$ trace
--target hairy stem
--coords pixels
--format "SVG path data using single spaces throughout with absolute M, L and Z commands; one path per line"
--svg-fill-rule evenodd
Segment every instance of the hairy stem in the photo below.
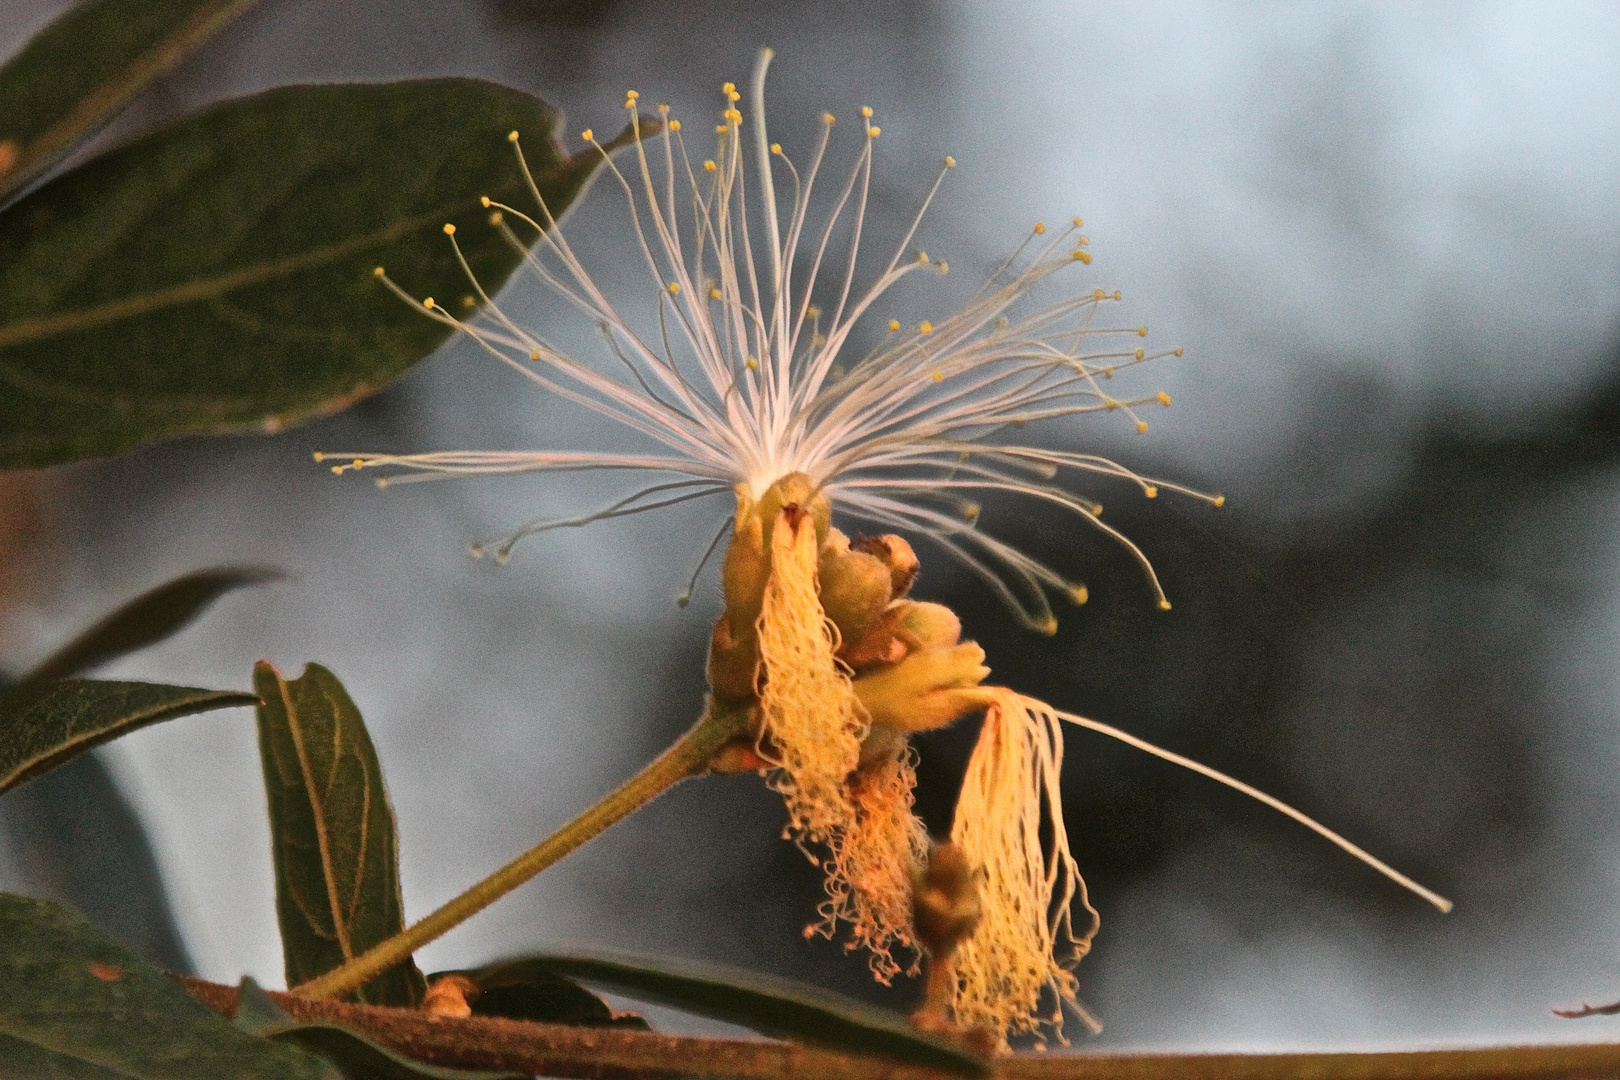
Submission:
M 580 846 L 681 781 L 706 771 L 717 751 L 730 740 L 748 732 L 749 716 L 747 709 L 732 709 L 713 703 L 702 720 L 630 780 L 536 846 L 470 888 L 413 925 L 340 966 L 293 989 L 294 994 L 311 999 L 333 999 L 348 994 L 526 882 Z

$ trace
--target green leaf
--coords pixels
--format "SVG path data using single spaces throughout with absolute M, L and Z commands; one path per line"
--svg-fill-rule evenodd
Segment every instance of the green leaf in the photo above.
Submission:
M 89 749 L 150 724 L 216 709 L 258 704 L 254 694 L 131 682 L 71 680 L 51 685 L 18 710 L 0 709 L 0 793 L 58 766 Z
M 278 919 L 282 937 L 287 986 L 294 987 L 341 965 L 404 929 L 398 871 L 396 825 L 376 754 L 359 713 L 337 678 L 324 667 L 310 663 L 301 678 L 288 682 L 266 661 L 255 667 L 254 684 L 262 702 L 257 713 L 261 755 L 268 800 L 276 881 Z M 426 986 L 413 961 L 407 960 L 364 985 L 352 998 L 368 1004 L 416 1007 Z
M 597 149 L 568 159 L 549 137 L 558 117 L 545 103 L 516 91 L 473 80 L 437 79 L 385 84 L 287 87 L 224 104 L 63 175 L 0 214 L 0 469 L 43 465 L 118 451 L 149 440 L 189 433 L 270 430 L 342 408 L 384 385 L 440 345 L 450 330 L 389 292 L 372 273 L 380 265 L 417 296 L 432 295 L 461 315 L 475 293 L 441 227 L 452 222 L 469 265 L 491 294 L 519 263 L 520 255 L 488 222 L 481 195 L 532 207 L 507 134 L 518 129 L 546 203 L 560 215 L 603 160 Z
M 459 975 L 469 980 L 478 992 L 468 1000 L 474 1015 L 584 1026 L 608 1026 L 647 1029 L 647 1022 L 638 1016 L 616 1015 L 606 1002 L 577 983 L 551 970 L 544 960 L 518 959 L 477 968 L 434 973 L 429 978 L 430 983 L 446 975 Z
M 0 698 L 0 711 L 22 699 L 31 698 L 52 684 L 167 638 L 186 626 L 217 598 L 231 590 L 280 578 L 279 571 L 256 567 L 220 567 L 190 574 L 149 591 L 120 607 L 48 658 Z
M 249 7 L 256 0 L 83 0 L 47 26 L 0 70 L 0 166 L 0 202 L 38 176 L 123 108 L 142 89 Z
M 886 1056 L 967 1076 L 983 1077 L 990 1071 L 986 1060 L 966 1050 L 919 1032 L 904 1017 L 826 991 L 776 977 L 719 966 L 649 959 L 606 953 L 536 957 L 527 961 L 548 970 L 619 990 L 630 996 L 747 1027 L 765 1034 Z
M 416 1061 L 384 1047 L 355 1031 L 336 1023 L 296 1020 L 287 1014 L 249 978 L 244 978 L 240 984 L 235 1025 L 241 1029 L 260 1037 L 298 1045 L 342 1066 L 352 1080 L 526 1080 L 525 1074 L 448 1068 Z
M 243 1033 L 204 1006 L 170 978 L 93 927 L 85 919 L 54 904 L 0 893 L 0 1052 L 0 1070 L 8 1080 L 328 1080 L 344 1080 L 336 1068 L 307 1051 Z

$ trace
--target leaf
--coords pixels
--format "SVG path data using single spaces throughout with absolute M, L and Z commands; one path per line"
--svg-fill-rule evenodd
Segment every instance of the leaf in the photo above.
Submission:
M 49 24 L 0 70 L 0 177 L 0 202 L 39 176 L 124 107 L 143 88 L 252 5 L 253 0 L 86 0 Z
M 478 992 L 468 1000 L 474 1015 L 583 1026 L 608 1026 L 647 1029 L 647 1022 L 638 1016 L 617 1015 L 606 1002 L 577 983 L 551 970 L 544 960 L 518 959 L 477 968 L 434 973 L 428 980 L 430 984 L 445 975 L 459 975 L 469 980 Z
M 58 766 L 89 749 L 151 724 L 216 709 L 258 704 L 254 694 L 131 682 L 71 680 L 53 684 L 19 710 L 0 710 L 0 793 Z
M 527 961 L 551 971 L 613 988 L 629 995 L 750 1028 L 767 1035 L 792 1038 L 858 1052 L 878 1054 L 967 1076 L 988 1076 L 989 1064 L 974 1053 L 921 1033 L 901 1016 L 816 988 L 775 977 L 719 966 L 649 959 L 606 953 L 564 956 L 536 956 Z
M 239 990 L 235 1025 L 243 1031 L 279 1042 L 293 1043 L 340 1065 L 353 1080 L 525 1080 L 525 1074 L 448 1068 L 416 1061 L 384 1047 L 355 1031 L 336 1023 L 296 1020 L 287 1014 L 249 978 L 243 978 Z
M 163 973 L 94 928 L 85 919 L 54 904 L 0 893 L 0 1040 L 0 1069 L 9 1080 L 221 1080 L 344 1080 L 334 1067 L 304 1050 L 259 1038 L 232 1027 Z
M 45 660 L 0 699 L 0 708 L 43 691 L 49 684 L 65 679 L 167 638 L 186 626 L 217 598 L 234 589 L 281 578 L 279 571 L 257 567 L 220 567 L 190 574 L 153 589 L 123 605 Z
M 397 861 L 397 829 L 377 757 L 359 713 L 337 678 L 325 668 L 309 663 L 302 677 L 289 683 L 266 661 L 255 667 L 254 684 L 262 701 L 258 713 L 261 759 L 268 798 L 277 899 L 287 985 L 292 988 L 333 969 L 404 929 Z M 364 985 L 352 999 L 370 1004 L 415 1007 L 421 1001 L 426 985 L 414 962 L 408 959 Z
M 433 79 L 374 85 L 295 86 L 227 102 L 61 176 L 0 214 L 0 469 L 44 465 L 118 451 L 147 441 L 188 433 L 276 429 L 342 408 L 379 388 L 440 345 L 450 330 L 390 293 L 372 274 L 379 264 L 417 296 L 434 295 L 460 315 L 475 294 L 441 226 L 453 222 L 469 265 L 492 294 L 521 258 L 489 223 L 479 196 L 533 206 L 506 135 L 517 129 L 547 204 L 561 215 L 603 159 L 596 149 L 568 159 L 550 138 L 558 116 L 544 101 L 474 79 Z

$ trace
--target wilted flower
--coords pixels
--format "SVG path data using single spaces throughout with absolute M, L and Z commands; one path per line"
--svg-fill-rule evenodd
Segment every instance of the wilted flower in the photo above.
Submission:
M 812 933 L 850 927 L 850 947 L 865 947 L 881 980 L 916 964 L 915 909 L 931 840 L 911 810 L 915 772 L 908 736 L 981 711 L 986 715 L 957 806 L 950 858 L 972 868 L 971 919 L 959 920 L 952 1001 L 957 1022 L 1003 1035 L 1061 1022 L 1061 1003 L 1075 1004 L 1072 966 L 1086 951 L 1097 922 L 1066 842 L 1058 788 L 1063 720 L 1087 724 L 1178 761 L 1183 759 L 983 681 L 990 672 L 949 609 L 907 598 L 919 564 L 900 534 L 850 538 L 831 525 L 834 513 L 928 539 L 973 568 L 1032 629 L 1054 631 L 1049 591 L 1083 604 L 1086 587 L 978 528 L 975 496 L 992 492 L 1054 503 L 1134 553 L 1161 608 L 1169 606 L 1145 556 L 1100 518 L 1101 506 L 1061 485 L 1065 472 L 1123 478 L 1150 499 L 1167 490 L 1220 506 L 1221 498 L 1140 476 L 1109 459 L 1018 441 L 1027 423 L 1114 412 L 1145 432 L 1138 408 L 1171 404 L 1165 393 L 1119 398 L 1106 389 L 1119 371 L 1157 357 L 1138 344 L 1147 329 L 1097 326 L 1098 314 L 1120 294 L 1094 288 L 1028 311 L 1020 301 L 1055 273 L 1091 263 L 1080 219 L 1053 231 L 1038 223 L 958 312 L 915 324 L 887 320 L 887 334 L 859 359 L 846 354 L 858 322 L 881 319 L 874 306 L 903 277 L 949 268 L 911 245 L 923 214 L 955 161 L 949 158 L 894 254 L 874 270 L 858 262 L 878 130 L 871 108 L 861 109 L 862 145 L 852 170 L 834 183 L 826 219 L 811 223 L 835 119 L 828 113 L 807 164 L 798 168 L 767 135 L 762 102 L 768 49 L 756 69 L 747 119 L 729 82 L 713 158 L 694 159 L 668 106 L 659 106 L 656 135 L 645 130 L 636 93 L 627 94 L 634 155 L 625 169 L 603 156 L 629 202 L 630 225 L 655 284 L 659 337 L 645 339 L 594 282 L 531 181 L 537 214 L 486 200 L 490 220 L 539 279 L 601 326 L 609 364 L 578 360 L 508 317 L 479 287 L 481 313 L 465 321 L 429 298 L 421 306 L 539 385 L 636 431 L 663 448 L 642 453 L 462 451 L 405 455 L 341 454 L 335 470 L 393 467 L 381 483 L 459 475 L 618 470 L 666 476 L 586 518 L 533 521 L 492 545 L 499 560 L 529 534 L 727 493 L 737 500 L 730 535 L 721 577 L 727 608 L 716 623 L 709 657 L 712 708 L 749 709 L 752 736 L 717 757 L 716 769 L 762 768 L 788 805 L 788 834 L 827 870 L 827 897 Z M 1088 915 L 1078 933 L 1070 920 L 1077 901 Z M 379 268 L 378 276 L 408 302 L 417 302 Z M 777 185 L 791 182 L 792 200 L 779 204 Z M 744 180 L 750 153 L 758 180 Z

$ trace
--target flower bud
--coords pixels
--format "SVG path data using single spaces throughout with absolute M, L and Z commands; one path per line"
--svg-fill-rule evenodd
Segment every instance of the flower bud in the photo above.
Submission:
M 990 673 L 983 664 L 984 652 L 976 643 L 967 642 L 952 647 L 915 652 L 894 665 L 864 675 L 853 682 L 855 693 L 873 725 L 915 732 L 942 727 L 986 705 L 986 697 L 976 686 Z
M 819 591 L 822 608 L 838 628 L 842 641 L 854 641 L 876 622 L 888 606 L 892 595 L 892 577 L 889 567 L 873 555 L 852 549 L 849 539 L 837 529 L 832 529 L 819 553 L 818 564 Z
M 855 550 L 872 556 L 883 562 L 890 572 L 892 597 L 897 599 L 905 596 L 914 582 L 920 569 L 920 563 L 911 546 L 904 538 L 894 534 L 887 534 L 876 537 L 858 537 L 850 546 Z

